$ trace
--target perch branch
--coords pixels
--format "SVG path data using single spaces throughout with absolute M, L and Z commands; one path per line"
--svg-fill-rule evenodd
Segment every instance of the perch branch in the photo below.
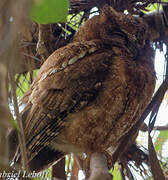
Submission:
M 112 175 L 109 172 L 107 165 L 107 161 L 105 155 L 102 153 L 94 153 L 91 155 L 90 164 L 90 168 L 91 174 L 88 180 L 100 180 L 98 179 L 105 180 L 110 180 L 112 179 Z
M 6 140 L 4 137 L 6 136 L 7 129 L 10 127 L 10 120 L 9 122 L 10 116 L 9 109 L 7 103 L 7 97 L 6 82 L 7 70 L 6 66 L 4 66 L 0 61 L 0 148 L 0 168 L 2 168 L 4 165 L 7 169 L 8 167 L 8 148 Z M 0 169 L 0 171 L 1 173 L 2 171 Z

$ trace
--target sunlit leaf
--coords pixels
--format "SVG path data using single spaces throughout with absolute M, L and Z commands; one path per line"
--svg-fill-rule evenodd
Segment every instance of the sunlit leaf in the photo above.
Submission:
M 119 168 L 118 164 L 115 164 L 113 171 L 112 168 L 110 171 L 113 176 L 113 179 L 118 180 L 122 180 L 120 170 L 119 172 Z
M 73 29 L 77 31 L 79 27 L 78 24 L 79 26 L 79 22 L 80 22 L 82 17 L 84 13 L 82 10 L 81 12 L 74 16 L 75 15 L 68 15 L 67 18 L 67 22 L 72 22 L 67 24 L 69 25 L 69 26 L 73 28 Z M 82 23 L 83 25 L 83 22 Z
M 147 13 L 158 10 L 162 10 L 162 5 L 161 5 L 157 3 L 153 3 L 155 4 L 152 4 L 147 7 L 146 6 L 146 11 L 143 10 L 144 13 Z

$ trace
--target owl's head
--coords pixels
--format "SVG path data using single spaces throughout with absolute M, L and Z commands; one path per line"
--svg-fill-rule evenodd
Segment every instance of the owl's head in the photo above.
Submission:
M 106 25 L 106 32 L 107 32 L 109 36 L 118 31 L 119 32 L 123 33 L 127 37 L 130 42 L 134 44 L 138 47 L 140 48 L 143 47 L 147 38 L 147 25 L 143 22 L 142 18 L 136 17 L 128 14 L 128 15 L 115 11 L 112 7 L 105 5 L 102 10 L 101 15 L 100 13 L 101 18 L 100 18 L 102 25 L 103 23 L 105 27 Z

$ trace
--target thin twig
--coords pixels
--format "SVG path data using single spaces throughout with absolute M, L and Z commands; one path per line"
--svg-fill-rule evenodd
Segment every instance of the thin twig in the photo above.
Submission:
M 31 57 L 31 58 L 40 62 L 42 61 L 40 59 L 36 57 L 26 53 L 22 53 L 24 56 Z
M 17 123 L 19 128 L 18 135 L 19 143 L 20 145 L 21 157 L 23 169 L 29 170 L 28 166 L 28 162 L 27 164 L 28 160 L 26 150 L 25 136 L 24 134 L 22 121 L 20 116 L 19 111 L 17 99 L 16 92 L 16 85 L 14 79 L 14 75 L 13 77 L 12 73 L 9 73 L 9 75 L 11 86 L 11 90 L 13 99 L 14 109 L 15 114 Z
M 156 126 L 152 129 L 162 131 L 167 131 L 168 129 L 168 125 L 166 126 Z

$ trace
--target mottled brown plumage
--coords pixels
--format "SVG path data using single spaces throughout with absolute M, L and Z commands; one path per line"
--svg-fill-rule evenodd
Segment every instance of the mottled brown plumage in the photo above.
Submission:
M 28 159 L 31 170 L 40 170 L 51 164 L 63 154 L 74 152 L 74 153 L 103 151 L 111 146 L 116 147 L 120 139 L 135 123 L 140 117 L 151 98 L 154 90 L 155 82 L 155 77 L 153 63 L 153 51 L 147 41 L 147 27 L 140 18 L 135 17 L 118 13 L 112 7 L 106 6 L 102 10 L 101 14 L 92 18 L 86 22 L 84 26 L 79 29 L 74 38 L 73 42 L 57 50 L 45 61 L 40 70 L 30 89 L 25 95 L 22 101 L 26 106 L 22 114 L 26 139 Z M 36 162 L 39 167 L 34 166 Z

